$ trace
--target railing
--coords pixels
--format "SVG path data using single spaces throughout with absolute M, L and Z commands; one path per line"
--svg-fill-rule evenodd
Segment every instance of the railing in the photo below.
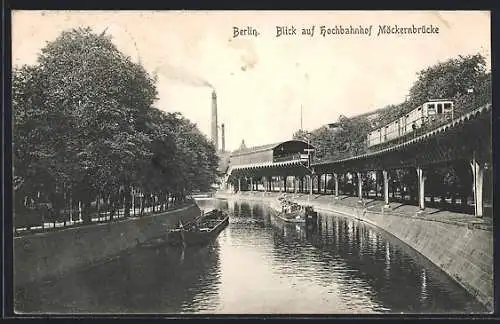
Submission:
M 141 217 L 145 217 L 154 215 L 168 211 L 181 208 L 190 204 L 190 201 L 170 201 L 167 208 L 161 208 L 161 204 L 152 205 L 144 207 L 144 211 L 142 214 L 139 205 L 134 208 L 130 208 L 130 213 L 128 217 L 125 217 L 125 208 L 117 209 L 111 219 L 111 211 L 97 211 L 94 207 L 90 214 L 90 222 L 84 223 L 82 212 L 77 209 L 73 211 L 69 210 L 62 210 L 57 218 L 52 211 L 45 209 L 26 210 L 18 212 L 14 211 L 14 234 L 17 236 L 41 232 L 45 232 L 93 224 L 118 221 L 128 218 Z
M 438 116 L 431 118 L 420 119 L 414 123 L 416 127 L 414 130 L 412 124 L 408 124 L 405 128 L 397 129 L 392 127 L 390 132 L 383 132 L 381 137 L 381 142 L 374 145 L 368 146 L 369 148 L 376 147 L 378 148 L 383 147 L 384 144 L 389 144 L 389 146 L 402 143 L 414 137 L 419 136 L 432 129 L 437 128 L 443 125 L 452 121 L 451 116 L 446 115 L 444 116 Z
M 366 153 L 370 153 L 401 144 L 419 136 L 423 135 L 428 132 L 438 128 L 462 117 L 463 116 L 487 106 L 492 104 L 486 104 L 476 109 L 464 111 L 464 112 L 456 114 L 452 120 L 451 115 L 447 114 L 443 115 L 433 115 L 434 119 L 430 118 L 425 118 L 423 123 L 419 123 L 417 129 L 410 129 L 410 131 L 400 136 L 397 129 L 392 130 L 392 132 L 387 133 L 388 140 L 384 142 L 384 137 L 382 134 L 382 143 L 374 145 L 367 147 L 365 154 Z
M 402 144 L 436 129 L 469 114 L 473 114 L 480 110 L 491 106 L 491 104 L 485 104 L 476 109 L 466 111 L 458 115 L 458 113 L 452 121 L 448 118 L 440 118 L 433 121 L 432 120 L 427 122 L 422 126 L 404 135 L 380 144 L 374 145 L 355 152 L 349 151 L 342 152 L 330 157 L 321 159 L 314 159 L 312 162 L 313 165 L 322 163 L 338 161 L 366 154 L 372 153 L 401 144 Z

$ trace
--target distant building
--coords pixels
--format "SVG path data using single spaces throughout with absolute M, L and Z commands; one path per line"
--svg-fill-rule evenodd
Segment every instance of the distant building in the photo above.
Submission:
M 278 162 L 303 159 L 307 159 L 307 148 L 314 148 L 306 142 L 298 140 L 290 140 L 287 141 L 247 148 L 243 140 L 239 149 L 231 153 L 229 163 L 231 166 L 274 162 Z
M 341 127 L 339 123 L 333 122 L 335 123 L 330 123 L 327 125 L 330 130 L 335 131 L 340 129 Z
M 245 143 L 244 139 L 243 139 L 238 150 L 240 151 L 248 149 L 247 148 L 247 147 Z
M 349 119 L 356 118 L 367 118 L 367 120 L 371 123 L 369 124 L 373 124 L 379 116 L 382 109 L 378 109 L 378 110 L 373 111 L 354 116 L 350 117 L 349 118 Z M 326 125 L 330 130 L 335 131 L 336 131 L 341 129 L 341 125 L 337 122 L 333 122 Z

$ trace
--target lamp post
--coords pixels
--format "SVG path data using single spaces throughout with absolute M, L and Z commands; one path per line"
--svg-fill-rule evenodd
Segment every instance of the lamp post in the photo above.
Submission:
M 314 149 L 311 149 L 310 146 L 310 141 L 308 136 L 307 139 L 307 150 L 306 148 L 307 156 L 307 169 L 310 173 L 309 184 L 309 188 L 308 203 L 310 202 L 310 198 L 312 195 L 312 177 L 314 173 L 314 171 L 311 167 L 311 153 L 314 152 Z M 310 135 L 310 133 L 307 133 L 307 135 Z

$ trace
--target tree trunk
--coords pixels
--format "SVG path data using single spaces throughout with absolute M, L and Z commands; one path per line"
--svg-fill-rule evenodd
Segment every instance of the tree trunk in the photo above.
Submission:
M 124 216 L 125 218 L 129 218 L 130 217 L 131 199 L 131 188 L 129 184 L 126 184 L 125 187 L 124 196 L 125 200 L 124 209 Z
M 99 222 L 101 220 L 100 209 L 100 201 L 99 194 L 96 199 L 96 204 L 97 216 Z
M 109 211 L 109 220 L 111 221 L 113 220 L 114 212 L 114 211 L 112 207 L 112 196 L 113 195 L 109 194 L 107 196 L 107 207 L 106 209 L 108 213 Z
M 165 197 L 164 193 L 160 193 L 160 211 L 163 212 L 165 211 Z
M 86 197 L 82 202 L 82 219 L 84 224 L 90 224 L 92 221 L 92 219 L 90 211 L 91 203 L 90 199 Z
M 146 197 L 147 197 L 145 193 L 143 191 L 143 195 L 142 193 L 140 202 L 141 206 L 140 215 L 142 217 L 144 215 L 144 211 L 146 206 L 147 200 L 146 202 Z

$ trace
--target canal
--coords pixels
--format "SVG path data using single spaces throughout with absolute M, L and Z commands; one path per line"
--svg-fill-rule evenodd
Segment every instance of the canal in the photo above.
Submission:
M 455 282 L 426 259 L 387 233 L 355 220 L 331 214 L 320 214 L 317 223 L 311 226 L 286 224 L 272 216 L 273 212 L 263 204 L 220 200 L 200 200 L 199 205 L 206 210 L 215 206 L 228 209 L 231 215 L 230 224 L 213 244 L 203 248 L 138 248 L 122 254 L 108 262 L 87 270 L 75 272 L 59 280 L 40 283 L 17 289 L 15 297 L 16 311 L 23 313 L 158 313 L 309 314 L 421 313 L 478 313 L 486 311 Z

